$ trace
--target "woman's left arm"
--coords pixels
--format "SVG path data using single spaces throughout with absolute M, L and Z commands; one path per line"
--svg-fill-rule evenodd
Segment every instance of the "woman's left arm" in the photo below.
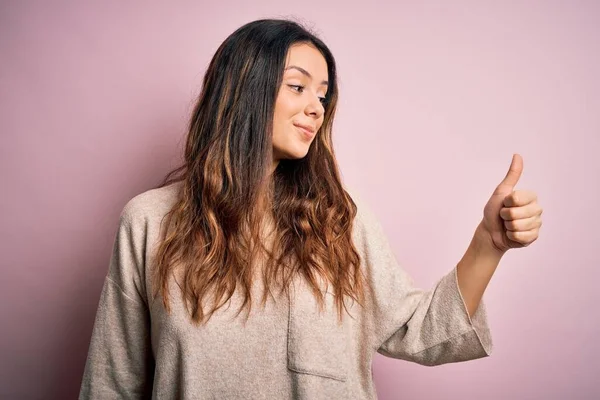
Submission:
M 472 360 L 490 355 L 493 347 L 483 294 L 502 256 L 509 248 L 524 247 L 536 239 L 541 223 L 539 216 L 541 212 L 534 193 L 513 190 L 521 174 L 522 162 L 519 156 L 515 156 L 508 174 L 495 191 L 484 210 L 484 217 L 479 225 L 463 258 L 428 291 L 415 286 L 411 277 L 398 262 L 378 220 L 370 208 L 354 194 L 358 209 L 354 239 L 362 259 L 362 267 L 366 273 L 370 289 L 367 324 L 373 335 L 374 347 L 380 354 L 429 366 Z
M 488 202 L 484 208 L 484 215 L 465 254 L 456 267 L 459 288 L 470 315 L 474 314 L 483 296 L 484 292 L 502 257 L 509 249 L 525 247 L 534 242 L 538 237 L 540 228 L 542 224 L 541 216 L 543 209 L 538 205 L 536 192 L 513 189 L 521 176 L 523 165 L 522 156 L 515 154 L 508 172 L 502 182 L 497 186 Z

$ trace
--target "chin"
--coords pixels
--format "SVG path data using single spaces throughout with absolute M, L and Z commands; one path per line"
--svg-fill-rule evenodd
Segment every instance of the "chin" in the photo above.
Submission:
M 288 159 L 300 159 L 304 158 L 308 154 L 309 146 L 308 146 L 304 144 L 299 144 L 297 147 L 293 148 L 285 149 L 281 149 L 280 152 L 285 155 L 284 156 L 283 158 Z

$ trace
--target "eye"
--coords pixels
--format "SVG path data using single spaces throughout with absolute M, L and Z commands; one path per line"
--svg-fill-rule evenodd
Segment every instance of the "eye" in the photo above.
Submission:
M 298 91 L 300 94 L 304 88 L 304 86 L 300 85 L 287 85 L 292 88 L 293 88 L 293 89 Z
M 304 91 L 305 86 L 301 85 L 288 85 L 289 87 L 293 89 L 299 93 L 302 93 L 303 89 Z M 325 97 L 319 97 L 319 99 L 322 105 L 325 105 L 327 102 L 327 98 Z

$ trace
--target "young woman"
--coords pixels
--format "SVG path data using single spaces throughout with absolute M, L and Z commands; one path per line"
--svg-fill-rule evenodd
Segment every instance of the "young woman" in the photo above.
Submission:
M 162 185 L 131 198 L 122 211 L 112 257 L 100 299 L 79 398 L 84 399 L 376 399 L 371 373 L 374 352 L 428 366 L 475 359 L 490 355 L 492 345 L 482 295 L 502 255 L 511 247 L 523 247 L 536 239 L 542 213 L 532 192 L 512 191 L 523 165 L 520 157 L 515 156 L 509 172 L 485 207 L 483 218 L 463 259 L 429 291 L 418 289 L 397 262 L 380 225 L 366 205 L 342 184 L 332 145 L 332 128 L 338 94 L 335 58 L 324 43 L 295 22 L 284 20 L 258 20 L 242 26 L 224 41 L 211 61 L 189 126 L 184 165 L 169 174 Z

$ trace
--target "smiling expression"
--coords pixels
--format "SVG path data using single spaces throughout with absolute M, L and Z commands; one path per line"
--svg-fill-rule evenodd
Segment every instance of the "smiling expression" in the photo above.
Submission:
M 309 44 L 302 43 L 291 46 L 288 52 L 282 83 L 278 93 L 275 105 L 273 133 L 273 160 L 276 167 L 280 159 L 297 159 L 305 157 L 323 122 L 324 114 L 324 103 L 327 90 L 328 70 L 326 61 L 322 54 L 313 46 Z

